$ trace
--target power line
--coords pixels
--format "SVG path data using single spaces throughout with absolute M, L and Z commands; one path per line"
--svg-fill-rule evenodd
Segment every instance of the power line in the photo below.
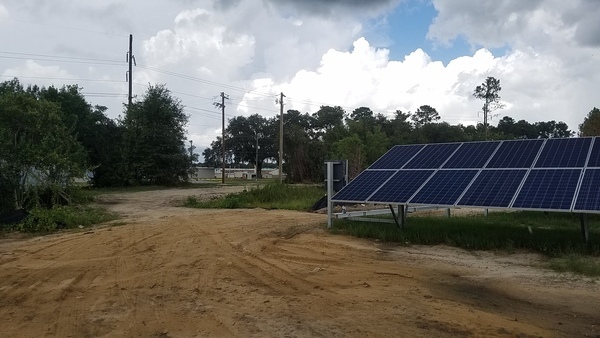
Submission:
M 122 62 L 115 60 L 92 58 L 73 57 L 65 56 L 56 56 L 45 54 L 24 53 L 14 52 L 0 52 L 0 56 L 0 58 L 13 59 L 30 59 L 40 61 L 50 61 L 68 63 L 105 65 L 116 66 L 122 66 Z M 139 64 L 135 66 L 143 69 L 179 78 L 229 89 L 239 91 L 245 94 L 255 94 L 267 98 L 277 97 L 272 93 L 268 93 L 236 86 L 226 84 L 215 81 L 208 80 L 167 70 Z M 303 99 L 296 99 L 288 97 L 288 101 L 316 107 L 325 106 L 338 106 L 348 111 L 355 109 L 351 107 L 326 103 Z M 247 105 L 239 103 L 238 106 L 272 112 L 276 113 L 278 111 L 265 108 Z M 211 98 L 207 98 L 179 92 L 171 91 L 176 93 L 205 100 L 214 100 Z M 13 55 L 15 56 L 3 56 L 1 54 Z M 109 80 L 97 80 L 100 81 L 105 81 L 109 82 Z M 60 78 L 55 79 L 60 80 Z

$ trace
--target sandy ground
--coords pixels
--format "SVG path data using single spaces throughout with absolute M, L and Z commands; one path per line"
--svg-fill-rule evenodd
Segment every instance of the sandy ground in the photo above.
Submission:
M 532 254 L 502 254 L 486 252 L 470 252 L 448 247 L 400 246 L 329 234 L 324 230 L 325 216 L 321 214 L 262 210 L 195 210 L 172 207 L 175 201 L 191 194 L 213 196 L 224 193 L 224 188 L 191 190 L 171 190 L 103 196 L 101 202 L 123 215 L 126 225 L 100 227 L 36 238 L 0 240 L 0 337 L 424 337 L 600 337 L 600 281 L 545 271 L 538 266 L 542 258 Z

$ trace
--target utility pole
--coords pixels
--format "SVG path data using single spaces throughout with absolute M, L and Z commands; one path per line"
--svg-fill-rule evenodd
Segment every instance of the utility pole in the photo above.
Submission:
M 284 124 L 283 119 L 283 108 L 284 106 L 283 99 L 285 96 L 281 91 L 280 96 L 280 98 L 275 102 L 280 104 L 280 119 L 279 148 L 279 182 L 281 183 L 283 182 L 282 177 L 282 173 L 283 151 L 283 128 Z
M 130 34 L 129 39 L 129 50 L 127 54 L 127 60 L 129 68 L 128 72 L 126 77 L 128 82 L 129 87 L 128 94 L 128 109 L 130 109 L 132 104 L 132 77 L 133 79 L 132 72 L 132 67 L 135 62 L 135 58 L 133 54 L 132 48 L 133 44 L 133 36 L 134 35 Z
M 225 99 L 229 99 L 229 98 L 224 92 L 220 92 L 221 102 L 217 102 L 213 103 L 215 106 L 221 108 L 222 112 L 222 182 L 224 185 L 225 181 L 225 157 L 226 153 L 225 149 Z
M 259 147 L 259 140 L 258 133 L 256 133 L 256 163 L 255 161 L 256 167 L 256 180 L 258 180 L 259 176 L 258 170 L 258 165 Z
M 193 144 L 193 140 L 189 140 L 190 144 L 190 163 L 193 167 L 193 148 L 194 150 Z

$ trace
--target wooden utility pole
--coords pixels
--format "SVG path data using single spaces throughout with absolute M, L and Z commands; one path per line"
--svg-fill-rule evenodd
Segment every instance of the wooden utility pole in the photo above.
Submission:
M 283 128 L 284 124 L 283 119 L 283 106 L 284 108 L 283 98 L 286 96 L 282 93 L 281 92 L 280 97 L 277 101 L 280 105 L 280 119 L 279 148 L 279 182 L 281 183 L 283 182 L 282 175 L 283 149 Z
M 133 35 L 131 34 L 130 33 L 129 40 L 129 50 L 127 54 L 127 60 L 129 68 L 128 67 L 127 78 L 129 87 L 128 94 L 128 109 L 130 109 L 132 104 L 132 71 L 133 63 L 135 63 L 135 59 L 132 52 L 133 39 Z
M 225 181 L 225 157 L 226 153 L 225 149 L 225 99 L 228 99 L 228 97 L 224 92 L 220 92 L 221 102 L 216 102 L 213 104 L 217 107 L 221 108 L 222 112 L 222 182 L 224 185 Z

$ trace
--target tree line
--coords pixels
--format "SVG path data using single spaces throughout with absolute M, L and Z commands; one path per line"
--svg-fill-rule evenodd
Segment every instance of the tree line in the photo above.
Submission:
M 188 120 L 180 100 L 174 97 L 164 85 L 150 86 L 142 97 L 132 103 L 131 107 L 124 107 L 124 117 L 113 120 L 106 116 L 107 107 L 89 104 L 83 95 L 79 86 L 70 85 L 59 88 L 53 87 L 23 86 L 17 78 L 0 84 L 0 212 L 39 207 L 48 207 L 69 201 L 74 179 L 88 175 L 93 186 L 100 187 L 157 184 L 167 185 L 187 181 L 192 159 L 185 148 L 185 127 Z
M 451 125 L 446 122 L 440 122 L 440 116 L 436 109 L 428 105 L 423 105 L 414 112 L 395 111 L 391 118 L 381 113 L 374 113 L 369 107 L 359 107 L 348 114 L 341 106 L 321 106 L 315 114 L 303 113 L 296 110 L 289 110 L 283 114 L 284 128 L 284 156 L 283 170 L 291 182 L 318 181 L 323 180 L 323 164 L 326 159 L 349 159 L 349 175 L 354 177 L 396 144 L 406 144 L 475 141 L 490 139 L 521 139 L 563 137 L 570 137 L 575 135 L 564 122 L 551 121 L 530 123 L 524 120 L 516 121 L 507 115 L 499 121 L 497 126 L 486 126 L 482 123 L 475 125 Z M 226 143 L 226 165 L 241 166 L 247 163 L 258 167 L 259 173 L 265 161 L 275 161 L 278 155 L 279 117 L 266 118 L 256 114 L 246 117 L 240 116 L 230 119 L 225 133 Z M 217 137 L 203 153 L 208 166 L 221 166 L 222 161 L 221 138 Z

